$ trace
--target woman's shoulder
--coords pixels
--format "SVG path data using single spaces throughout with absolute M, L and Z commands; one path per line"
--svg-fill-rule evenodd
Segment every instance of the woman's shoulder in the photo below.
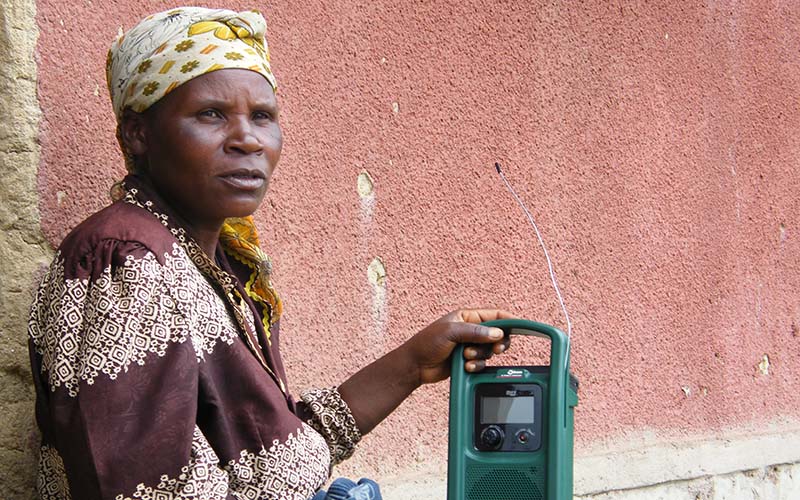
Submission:
M 87 218 L 72 230 L 61 243 L 57 253 L 66 274 L 78 278 L 86 278 L 109 266 L 115 267 L 123 264 L 128 259 L 140 259 L 152 254 L 163 266 L 166 255 L 171 254 L 178 243 L 167 227 L 162 224 L 158 218 L 143 208 L 124 201 L 117 201 Z

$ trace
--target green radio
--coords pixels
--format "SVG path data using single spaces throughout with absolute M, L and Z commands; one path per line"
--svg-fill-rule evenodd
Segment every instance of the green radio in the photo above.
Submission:
M 502 329 L 506 335 L 543 337 L 550 340 L 550 366 L 491 366 L 478 373 L 467 373 L 464 369 L 463 346 L 459 347 L 453 354 L 450 393 L 448 459 L 448 500 L 571 500 L 573 487 L 573 437 L 574 409 L 578 402 L 576 378 L 569 373 L 569 337 L 558 329 L 547 324 L 524 320 L 497 320 L 482 324 Z

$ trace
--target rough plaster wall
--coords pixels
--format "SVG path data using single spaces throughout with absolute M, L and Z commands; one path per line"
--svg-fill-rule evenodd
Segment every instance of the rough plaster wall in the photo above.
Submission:
M 49 260 L 51 252 L 40 231 L 36 175 L 39 159 L 37 131 L 40 114 L 36 96 L 36 66 L 33 55 L 38 33 L 35 21 L 35 5 L 33 1 L 5 0 L 0 11 L 0 129 L 0 486 L 0 499 L 21 499 L 31 498 L 37 442 L 34 432 L 33 408 L 26 338 L 26 322 L 34 277 L 42 264 Z
M 546 2 L 341 0 L 330 2 L 271 2 L 266 6 L 286 139 L 282 162 L 258 221 L 277 267 L 276 280 L 286 301 L 284 350 L 295 391 L 312 384 L 331 384 L 399 342 L 442 312 L 459 305 L 500 303 L 527 317 L 561 324 L 536 241 L 490 166 L 498 159 L 537 216 L 551 251 L 575 325 L 573 366 L 582 382 L 576 427 L 578 455 L 599 439 L 627 443 L 631 433 L 649 429 L 656 440 L 718 438 L 743 422 L 761 425 L 783 416 L 800 418 L 800 310 L 796 290 L 800 288 L 800 176 L 796 175 L 800 153 L 800 52 L 800 12 L 791 2 L 725 1 L 706 4 L 679 2 Z M 39 9 L 43 161 L 38 185 L 47 236 L 55 244 L 81 219 L 104 204 L 109 184 L 122 173 L 103 76 L 104 54 L 118 27 L 177 2 L 108 1 L 100 11 L 90 1 L 40 0 Z M 446 446 L 446 384 L 421 389 L 369 438 L 348 468 L 374 475 L 442 467 Z M 233 0 L 214 4 L 247 9 L 251 4 Z

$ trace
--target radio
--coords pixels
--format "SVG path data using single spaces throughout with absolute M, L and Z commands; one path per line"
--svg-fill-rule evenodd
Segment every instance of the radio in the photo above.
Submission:
M 573 430 L 574 408 L 577 404 L 577 379 L 569 373 L 569 339 L 563 332 L 550 325 L 524 320 L 499 320 L 482 323 L 486 326 L 501 328 L 508 335 L 531 335 L 550 339 L 550 366 L 490 366 L 478 373 L 467 373 L 464 369 L 463 345 L 453 351 L 450 396 L 448 468 L 448 500 L 571 500 L 573 485 Z

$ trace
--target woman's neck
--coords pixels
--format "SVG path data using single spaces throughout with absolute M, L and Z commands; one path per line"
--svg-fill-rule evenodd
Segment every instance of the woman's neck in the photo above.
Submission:
M 185 213 L 168 201 L 168 198 L 162 195 L 152 181 L 146 175 L 134 174 L 138 181 L 146 185 L 152 193 L 157 196 L 156 202 L 168 209 L 172 219 L 172 224 L 185 230 L 187 236 L 194 240 L 210 259 L 214 260 L 221 230 L 224 223 L 224 219 L 211 221 L 192 216 Z
M 214 228 L 201 227 L 187 227 L 187 232 L 195 241 L 211 260 L 214 260 L 214 258 L 219 239 L 219 234 L 222 227 L 222 222 Z

